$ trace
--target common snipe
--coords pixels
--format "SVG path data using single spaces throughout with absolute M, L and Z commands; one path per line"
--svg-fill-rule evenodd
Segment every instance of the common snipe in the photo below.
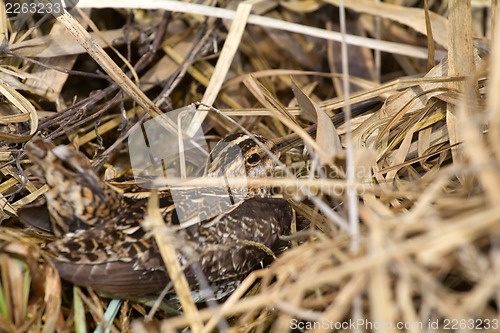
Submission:
M 102 182 L 92 169 L 88 160 L 84 155 L 66 146 L 55 146 L 42 139 L 34 139 L 25 148 L 32 162 L 38 166 L 38 173 L 46 182 L 50 190 L 45 194 L 50 218 L 49 223 L 36 227 L 54 232 L 57 239 L 48 245 L 48 249 L 62 278 L 81 286 L 86 286 L 117 295 L 135 295 L 157 293 L 163 290 L 170 281 L 156 243 L 142 228 L 147 205 L 148 193 L 137 179 L 121 178 Z M 171 189 L 160 191 L 160 205 L 162 214 L 167 224 L 176 227 L 178 256 L 192 289 L 196 290 L 199 286 L 196 272 L 201 272 L 212 286 L 216 298 L 220 299 L 231 293 L 246 275 L 269 257 L 269 250 L 274 251 L 283 246 L 280 236 L 289 233 L 293 210 L 286 200 L 270 197 L 270 187 L 245 187 L 244 200 L 238 202 L 223 200 L 214 204 L 213 198 L 228 194 L 227 189 L 198 192 L 188 189 L 176 189 L 177 198 L 185 198 L 185 202 L 198 204 L 178 205 L 179 201 L 174 202 Z M 216 145 L 210 154 L 205 168 L 207 177 L 227 176 L 232 177 L 269 177 L 273 175 L 275 166 L 272 155 L 279 157 L 278 148 L 297 142 L 297 138 L 293 136 L 273 142 L 257 135 L 253 139 L 245 134 L 238 133 L 227 136 Z M 178 216 L 198 215 L 200 222 L 183 226 Z M 33 211 L 28 208 L 19 212 L 24 222 L 33 225 Z M 331 119 L 337 126 L 345 120 L 341 114 Z M 353 116 L 366 112 L 367 106 L 354 110 Z M 237 188 L 232 190 L 231 195 L 242 195 Z M 315 126 L 307 130 L 311 134 L 315 132 Z M 139 181 L 151 182 L 150 178 Z
M 102 182 L 93 171 L 87 158 L 82 154 L 66 146 L 55 146 L 42 139 L 36 139 L 26 145 L 26 151 L 32 162 L 38 165 L 38 171 L 49 187 L 46 198 L 51 220 L 49 227 L 59 238 L 48 245 L 48 249 L 62 278 L 76 284 L 119 295 L 132 295 L 158 293 L 170 282 L 156 243 L 141 227 L 147 205 L 147 193 L 138 186 L 137 180 L 122 178 Z M 204 191 L 199 195 L 192 189 L 176 189 L 176 197 L 185 196 L 186 201 L 197 202 L 198 206 L 182 205 L 184 210 L 196 210 L 201 206 L 205 209 L 191 212 L 200 215 L 202 221 L 183 228 L 178 218 L 179 212 L 173 201 L 170 190 L 160 192 L 160 204 L 163 217 L 170 225 L 177 226 L 178 254 L 189 283 L 195 291 L 198 285 L 194 265 L 201 270 L 212 287 L 216 298 L 221 298 L 232 292 L 244 276 L 269 257 L 268 249 L 275 250 L 284 244 L 278 237 L 289 232 L 292 215 L 292 209 L 286 200 L 269 197 L 269 187 L 249 187 L 245 198 L 239 204 L 224 200 L 217 201 L 218 207 L 213 207 L 213 198 L 223 194 L 220 190 Z M 211 152 L 206 168 L 206 177 L 226 176 L 231 177 L 265 177 L 274 174 L 275 163 L 265 150 L 246 134 L 231 134 L 218 143 Z M 255 136 L 271 154 L 279 155 L 273 142 L 260 136 Z M 243 156 L 242 161 L 234 156 Z M 183 211 L 184 215 L 191 213 Z

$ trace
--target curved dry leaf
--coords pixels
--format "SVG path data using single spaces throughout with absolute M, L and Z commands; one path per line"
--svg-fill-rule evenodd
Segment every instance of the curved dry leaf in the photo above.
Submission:
M 14 122 L 24 122 L 29 120 L 30 118 L 29 114 L 28 114 L 22 113 L 24 114 L 20 114 L 10 115 L 0 116 L 0 124 L 2 125 L 6 125 L 10 124 Z
M 292 80 L 292 89 L 295 96 L 300 107 L 305 113 L 312 114 L 316 114 L 317 120 L 317 124 L 316 141 L 318 145 L 323 151 L 319 152 L 320 163 L 324 165 L 331 162 L 333 157 L 342 150 L 339 136 L 336 129 L 328 115 L 314 102 L 305 94 L 301 90 Z
M 384 114 L 390 117 L 396 117 L 376 136 L 375 145 L 386 135 L 388 130 L 403 114 L 412 112 L 424 108 L 430 98 L 434 97 L 440 94 L 444 91 L 450 91 L 449 84 L 447 81 L 456 80 L 463 80 L 460 78 L 447 78 L 448 74 L 448 61 L 445 57 L 441 62 L 429 71 L 422 79 L 422 83 L 409 88 L 392 96 L 386 101 L 379 114 Z M 484 57 L 489 47 L 475 44 L 474 62 L 477 69 L 484 64 Z M 440 82 L 426 81 L 425 78 L 442 78 L 447 79 Z
M 31 136 L 35 134 L 37 130 L 38 126 L 38 117 L 36 111 L 34 107 L 24 96 L 19 93 L 4 81 L 0 79 L 0 93 L 10 102 L 22 113 L 29 114 L 30 124 L 30 134 Z M 15 136 L 15 137 L 24 139 L 27 136 Z
M 427 101 L 434 97 L 439 98 L 440 94 L 443 94 L 453 92 L 447 87 L 445 86 L 436 88 L 427 90 L 420 93 L 413 97 L 395 114 L 391 118 L 380 131 L 375 141 L 375 145 L 378 145 L 381 140 L 387 135 L 391 128 L 392 128 L 402 119 L 405 114 L 412 114 L 424 108 L 424 106 L 421 108 L 414 106 L 424 99 Z M 406 132 L 400 134 L 400 136 L 392 140 L 392 143 L 388 146 L 393 146 L 400 141 L 402 136 L 406 135 Z M 397 102 L 396 98 L 395 100 L 387 101 L 386 106 L 390 107 L 392 102 Z
M 315 123 L 317 122 L 317 116 L 316 112 L 308 112 L 311 110 L 307 109 L 303 109 L 299 107 L 300 111 L 300 116 L 310 122 Z M 318 86 L 318 83 L 319 82 L 315 81 L 302 87 L 302 92 L 308 96 L 309 96 L 313 93 L 314 89 Z M 295 97 L 288 103 L 289 107 L 296 106 L 298 105 L 297 98 Z

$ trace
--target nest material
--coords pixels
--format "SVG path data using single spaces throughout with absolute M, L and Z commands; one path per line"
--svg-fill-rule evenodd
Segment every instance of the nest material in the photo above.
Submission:
M 73 144 L 86 154 L 105 178 L 130 173 L 124 142 L 134 123 L 197 101 L 215 105 L 250 131 L 275 139 L 314 122 L 328 124 L 324 119 L 349 102 L 355 103 L 377 98 L 386 103 L 372 114 L 354 119 L 348 127 L 320 126 L 310 154 L 314 162 L 305 162 L 292 150 L 284 159 L 289 167 L 299 168 L 300 187 L 294 177 L 279 181 L 283 193 L 293 202 L 298 215 L 304 216 L 312 223 L 292 241 L 293 247 L 265 269 L 252 273 L 230 298 L 216 308 L 191 309 L 166 320 L 160 310 L 147 325 L 142 320 L 149 310 L 138 299 L 123 302 L 111 329 L 116 331 L 190 328 L 194 331 L 231 328 L 238 332 L 286 331 L 331 328 L 347 332 L 354 321 L 368 331 L 376 331 L 374 325 L 406 324 L 397 330 L 428 329 L 435 322 L 441 328 L 494 328 L 499 298 L 498 226 L 500 214 L 500 175 L 498 171 L 499 97 L 500 71 L 498 64 L 500 42 L 499 7 L 468 8 L 466 1 L 448 1 L 448 7 L 429 1 L 430 9 L 366 1 L 347 1 L 346 42 L 353 43 L 351 36 L 380 36 L 384 40 L 360 38 L 344 54 L 340 43 L 331 41 L 332 31 L 340 30 L 337 1 L 290 1 L 257 3 L 252 10 L 257 16 L 248 18 L 250 4 L 238 6 L 235 21 L 219 20 L 211 5 L 200 5 L 203 16 L 192 14 L 192 3 L 179 3 L 175 13 L 166 8 L 138 9 L 149 4 L 147 0 L 130 9 L 96 9 L 105 3 L 85 1 L 87 7 L 55 18 L 37 14 L 13 17 L 2 11 L 4 25 L 0 26 L 4 37 L 0 90 L 4 97 L 0 113 L 2 174 L 1 191 L 2 208 L 0 330 L 25 329 L 50 332 L 59 329 L 90 329 L 101 323 L 106 309 L 116 305 L 90 291 L 61 289 L 55 270 L 43 254 L 44 238 L 26 234 L 16 219 L 17 209 L 42 197 L 45 190 L 23 152 L 23 143 L 37 132 L 59 144 Z M 218 138 L 239 130 L 233 123 L 215 113 L 205 115 L 204 132 Z M 237 1 L 217 5 L 229 11 L 235 9 Z M 342 74 L 345 54 L 348 58 L 348 76 Z M 346 150 L 331 150 L 338 138 Z M 357 192 L 347 185 L 346 177 L 355 182 Z M 302 25 L 302 34 L 290 33 L 298 25 Z M 279 22 L 279 29 L 269 27 L 270 22 Z M 319 163 L 326 165 L 321 172 L 314 167 Z M 473 41 L 472 35 L 488 37 Z M 370 47 L 387 52 L 370 52 Z

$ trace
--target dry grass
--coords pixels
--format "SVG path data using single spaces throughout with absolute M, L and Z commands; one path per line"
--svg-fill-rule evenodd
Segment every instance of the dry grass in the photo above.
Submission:
M 499 1 L 390 1 L 348 0 L 345 26 L 336 6 L 342 1 L 256 1 L 232 2 L 215 9 L 215 1 L 197 1 L 203 4 L 171 1 L 127 1 L 127 8 L 98 9 L 117 6 L 116 0 L 81 1 L 79 8 L 56 18 L 41 15 L 7 16 L 3 0 L 0 6 L 0 32 L 4 37 L 0 70 L 0 93 L 4 96 L 0 113 L 1 204 L 0 263 L 0 331 L 90 331 L 112 317 L 111 331 L 172 332 L 190 326 L 193 332 L 224 330 L 235 332 L 287 332 L 298 326 L 318 331 L 345 325 L 337 331 L 351 331 L 350 323 L 358 321 L 360 330 L 388 332 L 386 325 L 401 323 L 400 331 L 420 332 L 439 322 L 438 332 L 450 329 L 496 331 L 500 298 L 500 174 L 498 164 L 500 157 L 500 61 L 500 46 Z M 56 272 L 42 248 L 47 239 L 26 233 L 17 220 L 16 210 L 41 196 L 46 188 L 33 174 L 33 167 L 23 154 L 23 145 L 37 132 L 59 144 L 72 144 L 88 155 L 103 177 L 130 173 L 125 142 L 132 126 L 142 120 L 199 101 L 216 106 L 247 129 L 273 139 L 295 131 L 308 143 L 311 160 L 305 163 L 297 150 L 282 160 L 299 174 L 274 181 L 311 225 L 294 239 L 293 246 L 268 267 L 252 273 L 229 299 L 219 305 L 198 309 L 184 297 L 182 304 L 188 311 L 173 316 L 159 310 L 145 323 L 149 308 L 137 299 L 114 303 L 90 290 L 62 288 Z M 325 118 L 343 107 L 375 98 L 386 103 L 369 116 L 356 117 L 349 125 L 334 129 Z M 200 112 L 196 124 L 203 122 L 205 133 L 219 137 L 238 130 L 233 123 L 213 112 Z M 301 129 L 318 119 L 320 124 L 315 141 Z M 167 262 L 175 249 L 164 247 Z M 174 286 L 180 293 L 187 287 L 180 282 Z

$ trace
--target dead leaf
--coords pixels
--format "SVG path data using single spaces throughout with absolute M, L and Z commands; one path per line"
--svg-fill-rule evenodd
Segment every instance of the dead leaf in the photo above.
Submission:
M 316 142 L 323 152 L 319 154 L 320 162 L 323 165 L 330 163 L 335 155 L 341 151 L 342 149 L 339 136 L 336 129 L 328 115 L 315 103 L 305 94 L 300 89 L 293 81 L 292 83 L 292 89 L 299 105 L 304 112 L 310 114 L 316 114 L 317 120 L 317 127 Z

